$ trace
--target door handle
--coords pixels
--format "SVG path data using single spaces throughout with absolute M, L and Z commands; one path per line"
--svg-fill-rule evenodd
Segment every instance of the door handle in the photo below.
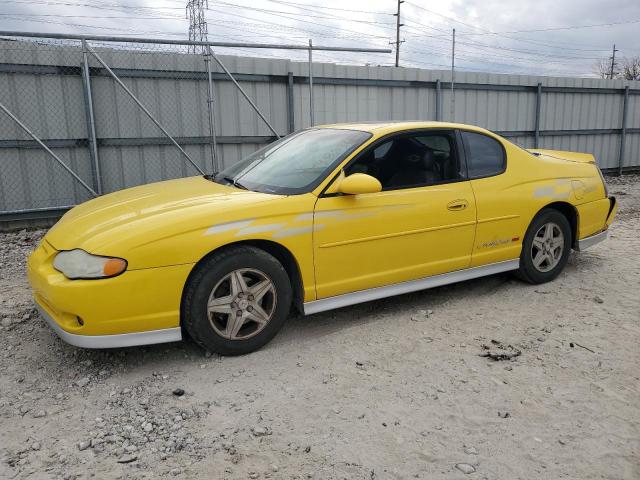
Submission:
M 451 211 L 460 211 L 466 209 L 468 205 L 467 201 L 463 199 L 459 199 L 451 202 L 447 204 L 447 209 Z

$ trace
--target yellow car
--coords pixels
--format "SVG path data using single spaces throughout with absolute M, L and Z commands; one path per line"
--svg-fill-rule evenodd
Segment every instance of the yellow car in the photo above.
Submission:
M 141 186 L 105 195 L 73 208 L 49 231 L 28 261 L 28 274 L 40 313 L 63 340 L 80 347 L 105 348 L 178 341 L 186 331 L 201 347 L 223 354 L 241 354 L 255 350 L 271 340 L 292 312 L 308 314 L 511 270 L 530 283 L 549 282 L 563 270 L 572 248 L 579 251 L 605 239 L 617 209 L 592 155 L 560 151 L 525 150 L 484 129 L 468 125 L 434 122 L 329 125 L 307 129 L 282 138 L 214 176 L 192 177 Z

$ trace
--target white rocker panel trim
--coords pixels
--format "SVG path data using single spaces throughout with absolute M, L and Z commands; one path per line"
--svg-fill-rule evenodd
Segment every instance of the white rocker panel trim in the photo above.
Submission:
M 386 286 L 344 294 L 304 303 L 304 314 L 308 315 L 369 301 L 441 286 L 499 273 L 515 270 L 519 269 L 519 259 L 515 259 L 482 266 L 465 269 Z

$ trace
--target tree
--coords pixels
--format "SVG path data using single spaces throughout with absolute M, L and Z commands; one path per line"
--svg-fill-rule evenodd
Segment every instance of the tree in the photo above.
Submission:
M 626 57 L 621 60 L 620 63 L 616 62 L 613 73 L 613 79 L 640 80 L 640 56 L 636 56 L 634 57 Z M 607 79 L 611 78 L 611 58 L 605 58 L 597 61 L 593 66 L 593 70 L 600 78 Z
M 601 78 L 605 79 L 609 79 L 610 77 L 611 66 L 611 62 L 609 58 L 604 58 L 597 61 L 596 62 L 593 67 L 593 71 Z M 617 73 L 614 69 L 614 79 Z M 615 70 L 615 65 L 614 68 Z
M 640 56 L 637 56 L 629 58 L 624 58 L 622 64 L 622 68 L 619 77 L 628 80 L 640 80 Z

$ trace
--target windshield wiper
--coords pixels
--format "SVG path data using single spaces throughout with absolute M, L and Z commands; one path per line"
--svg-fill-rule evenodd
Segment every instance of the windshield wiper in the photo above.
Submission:
M 240 183 L 238 181 L 231 177 L 226 176 L 220 177 L 235 187 L 241 189 L 248 190 L 248 188 Z

